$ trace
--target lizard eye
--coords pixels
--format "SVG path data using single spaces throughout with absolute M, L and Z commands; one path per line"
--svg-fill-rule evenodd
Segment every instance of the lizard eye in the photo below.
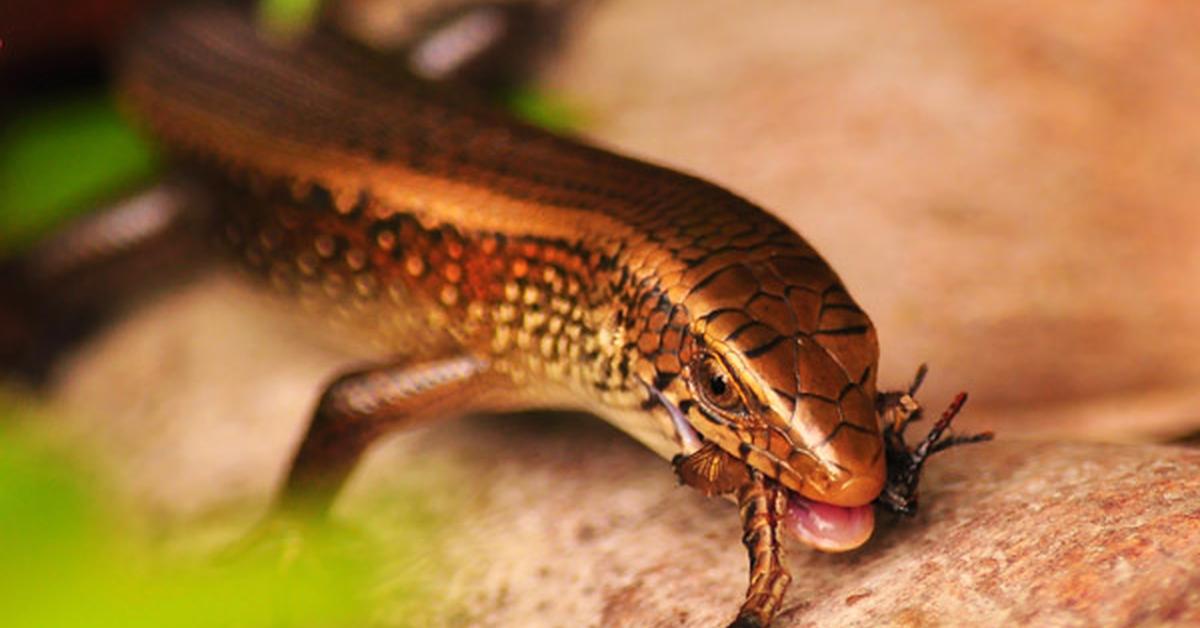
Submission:
M 693 380 L 704 402 L 726 413 L 740 414 L 745 410 L 743 399 L 727 369 L 719 358 L 706 354 L 699 357 L 694 364 L 693 371 Z

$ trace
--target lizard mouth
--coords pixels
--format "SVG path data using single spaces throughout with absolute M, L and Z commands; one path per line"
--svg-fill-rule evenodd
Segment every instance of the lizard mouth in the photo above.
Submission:
M 844 552 L 860 547 L 870 538 L 874 528 L 874 509 L 872 504 L 849 507 L 834 505 L 809 499 L 793 491 L 788 491 L 788 505 L 782 521 L 782 527 L 803 543 L 818 550 L 828 552 Z
M 874 528 L 874 510 L 872 504 L 853 506 L 840 506 L 809 499 L 794 491 L 787 490 L 788 504 L 782 520 L 782 527 L 803 543 L 818 550 L 828 552 L 842 552 L 852 550 L 862 545 L 870 538 Z M 700 449 L 706 441 L 693 428 L 682 411 L 655 387 L 647 384 L 646 388 L 668 411 L 684 454 L 689 454 Z

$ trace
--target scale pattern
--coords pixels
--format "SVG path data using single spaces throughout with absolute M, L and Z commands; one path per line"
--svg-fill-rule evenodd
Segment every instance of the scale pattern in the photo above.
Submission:
M 143 32 L 129 49 L 120 74 L 124 101 L 179 159 L 210 178 L 223 197 L 225 236 L 251 271 L 348 335 L 366 336 L 381 354 L 440 352 L 448 347 L 488 357 L 531 399 L 577 399 L 603 416 L 640 411 L 671 441 L 678 437 L 646 388 L 653 385 L 686 412 L 704 436 L 790 488 L 834 495 L 848 476 L 882 476 L 883 450 L 874 409 L 877 341 L 870 321 L 818 253 L 789 227 L 748 201 L 707 182 L 543 132 L 459 95 L 396 75 L 320 37 L 297 48 L 262 43 L 246 20 L 221 8 L 180 13 Z M 724 354 L 749 394 L 766 410 L 757 422 L 732 422 L 703 411 L 682 375 L 699 350 Z

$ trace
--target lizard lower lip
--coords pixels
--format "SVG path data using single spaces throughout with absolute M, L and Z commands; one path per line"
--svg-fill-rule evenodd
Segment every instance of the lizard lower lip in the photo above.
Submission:
M 807 545 L 819 550 L 829 552 L 841 552 L 854 549 L 865 543 L 871 536 L 874 526 L 874 510 L 871 504 L 852 507 L 837 506 L 811 500 L 796 493 L 790 493 L 788 506 L 782 526 Z

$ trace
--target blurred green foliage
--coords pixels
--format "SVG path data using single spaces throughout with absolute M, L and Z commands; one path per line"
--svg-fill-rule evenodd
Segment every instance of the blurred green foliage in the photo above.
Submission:
M 110 99 L 103 94 L 94 94 L 25 110 L 12 117 L 0 130 L 0 252 L 22 246 L 67 218 L 85 212 L 92 202 L 152 174 L 157 164 L 155 153 L 120 117 Z
M 366 561 L 367 552 L 347 551 L 340 535 L 314 524 L 303 540 L 302 558 L 283 563 L 283 553 L 267 545 L 226 558 L 169 558 L 136 540 L 118 514 L 107 507 L 103 492 L 87 484 L 87 468 L 64 453 L 17 431 L 13 412 L 0 411 L 0 509 L 0 607 L 5 627 L 82 626 L 357 626 L 366 620 L 373 567 Z M 410 583 L 408 594 L 425 594 L 419 583 Z
M 287 33 L 301 31 L 312 23 L 318 11 L 320 0 L 260 0 L 258 5 L 259 19 L 271 29 L 277 32 Z
M 582 117 L 578 110 L 565 101 L 531 87 L 524 87 L 510 91 L 503 99 L 505 105 L 512 113 L 530 123 L 548 130 L 561 133 L 569 132 L 582 126 Z

